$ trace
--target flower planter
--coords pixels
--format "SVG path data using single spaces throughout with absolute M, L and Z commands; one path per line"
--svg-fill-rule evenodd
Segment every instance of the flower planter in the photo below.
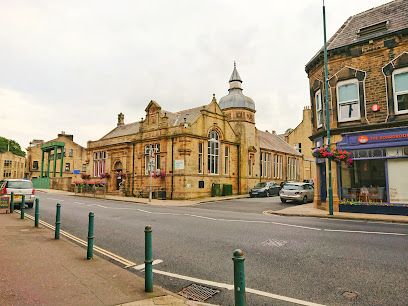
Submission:
M 353 204 L 352 205 L 348 204 L 339 204 L 339 211 L 342 212 L 366 213 L 369 214 L 376 214 L 399 215 L 403 215 L 408 216 L 408 206 L 397 206 L 375 205 Z

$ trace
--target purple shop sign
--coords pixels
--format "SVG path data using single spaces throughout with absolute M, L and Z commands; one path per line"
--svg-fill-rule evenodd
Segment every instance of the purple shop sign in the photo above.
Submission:
M 389 129 L 370 131 L 365 132 L 342 134 L 343 138 L 341 142 L 337 143 L 337 147 L 341 149 L 348 149 L 346 150 L 359 149 L 385 147 L 408 146 L 408 128 L 395 128 L 393 129 Z

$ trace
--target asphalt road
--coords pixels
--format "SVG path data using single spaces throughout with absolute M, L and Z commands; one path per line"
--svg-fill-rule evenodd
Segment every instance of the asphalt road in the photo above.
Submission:
M 95 212 L 95 244 L 139 264 L 144 261 L 144 226 L 150 224 L 153 228 L 153 248 L 154 258 L 164 260 L 153 268 L 172 274 L 168 276 L 154 274 L 155 283 L 176 292 L 193 282 L 185 277 L 193 277 L 203 281 L 218 282 L 212 288 L 233 283 L 232 251 L 240 247 L 245 252 L 246 286 L 259 291 L 247 294 L 248 305 L 295 305 L 282 299 L 288 297 L 308 302 L 329 305 L 408 305 L 408 225 L 397 224 L 275 216 L 263 215 L 262 211 L 279 204 L 278 198 L 260 199 L 246 199 L 205 204 L 187 207 L 161 207 L 97 199 L 41 193 L 41 219 L 51 224 L 55 223 L 55 205 L 58 200 L 62 205 L 62 229 L 86 241 L 88 216 L 89 211 Z M 233 305 L 233 291 L 219 288 L 220 292 L 207 302 L 221 305 Z M 33 214 L 33 209 L 26 212 Z M 135 273 L 142 274 L 130 268 Z

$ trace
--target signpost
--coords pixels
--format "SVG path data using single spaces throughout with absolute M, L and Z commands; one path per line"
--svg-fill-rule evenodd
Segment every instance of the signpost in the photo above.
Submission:
M 10 197 L 8 196 L 4 196 L 0 197 L 0 213 L 10 213 Z

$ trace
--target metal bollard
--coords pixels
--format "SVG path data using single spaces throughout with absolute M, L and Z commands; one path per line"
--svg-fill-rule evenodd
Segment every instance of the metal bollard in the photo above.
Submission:
M 11 192 L 10 207 L 10 213 L 13 213 L 14 211 L 14 192 Z
M 60 237 L 60 229 L 61 223 L 60 219 L 61 209 L 61 204 L 59 203 L 57 203 L 56 208 L 56 214 L 55 231 L 55 239 L 59 239 Z
M 25 210 L 25 195 L 22 195 L 22 198 L 20 206 L 20 218 L 23 219 L 24 219 L 25 215 L 24 216 Z
M 88 261 L 89 260 L 93 258 L 93 253 L 94 235 L 94 213 L 90 211 L 89 216 L 88 235 L 87 257 Z
M 37 197 L 35 200 L 35 216 L 34 225 L 35 227 L 39 227 L 39 200 Z
M 244 254 L 242 250 L 238 249 L 233 252 L 234 272 L 234 290 L 235 302 L 235 306 L 246 306 L 245 282 L 244 260 L 245 260 Z
M 145 278 L 145 292 L 153 292 L 153 276 L 152 265 L 153 261 L 152 248 L 152 229 L 150 225 L 149 225 L 145 227 Z

